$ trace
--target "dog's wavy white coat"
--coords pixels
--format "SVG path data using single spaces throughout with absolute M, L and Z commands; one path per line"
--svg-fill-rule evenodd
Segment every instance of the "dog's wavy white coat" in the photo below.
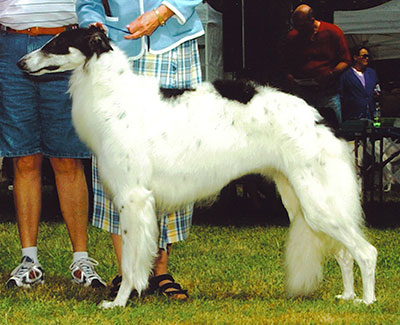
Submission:
M 160 97 L 158 80 L 133 74 L 129 62 L 123 53 L 114 46 L 114 50 L 93 56 L 87 63 L 83 55 L 71 78 L 70 89 L 73 100 L 73 121 L 79 135 L 97 156 L 100 176 L 106 188 L 112 193 L 114 201 L 120 212 L 123 243 L 122 260 L 123 282 L 114 302 L 103 302 L 103 307 L 124 306 L 133 288 L 140 292 L 145 289 L 157 250 L 157 224 L 155 208 L 171 211 L 187 203 L 201 200 L 213 195 L 232 180 L 248 173 L 258 173 L 275 182 L 291 221 L 285 256 L 287 278 L 286 289 L 289 296 L 308 295 L 314 291 L 322 278 L 321 266 L 325 255 L 333 252 L 343 273 L 344 293 L 337 298 L 354 299 L 353 278 L 353 257 L 360 266 L 363 282 L 363 302 L 369 304 L 375 301 L 374 287 L 377 250 L 365 240 L 361 228 L 363 224 L 359 188 L 349 144 L 336 138 L 328 128 L 318 123 L 321 119 L 317 111 L 298 98 L 268 87 L 258 87 L 256 95 L 246 105 L 221 97 L 210 83 L 200 84 L 196 90 L 168 100 Z M 80 56 L 72 49 L 75 59 Z

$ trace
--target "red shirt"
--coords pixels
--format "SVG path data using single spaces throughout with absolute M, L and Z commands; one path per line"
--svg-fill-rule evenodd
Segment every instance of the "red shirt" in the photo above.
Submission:
M 351 65 L 351 59 L 347 44 L 343 33 L 338 26 L 326 22 L 320 21 L 320 25 L 318 31 L 312 40 L 301 35 L 294 29 L 289 32 L 287 39 L 286 54 L 286 63 L 288 67 L 288 73 L 292 74 L 295 78 L 301 79 L 308 78 L 314 78 L 321 75 L 326 75 L 340 62 L 345 62 Z

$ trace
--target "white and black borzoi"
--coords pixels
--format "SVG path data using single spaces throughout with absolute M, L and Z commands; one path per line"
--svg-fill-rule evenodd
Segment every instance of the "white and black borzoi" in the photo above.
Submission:
M 194 90 L 168 96 L 159 87 L 157 79 L 135 75 L 131 70 L 130 64 L 123 52 L 110 43 L 104 34 L 95 28 L 66 31 L 58 35 L 40 49 L 24 56 L 18 64 L 21 69 L 33 75 L 74 70 L 70 82 L 70 90 L 73 100 L 73 122 L 80 137 L 97 156 L 100 176 L 105 187 L 109 190 L 120 213 L 123 242 L 122 257 L 123 282 L 114 302 L 103 302 L 103 307 L 124 306 L 132 290 L 143 291 L 146 287 L 156 254 L 158 229 L 155 209 L 172 211 L 183 205 L 213 196 L 232 180 L 249 173 L 258 173 L 275 182 L 291 221 L 285 256 L 287 278 L 286 287 L 289 296 L 309 295 L 321 281 L 323 257 L 329 253 L 334 254 L 341 268 L 345 290 L 338 298 L 354 300 L 353 277 L 353 257 L 360 267 L 363 283 L 363 302 L 368 305 L 375 301 L 374 287 L 377 250 L 364 239 L 361 229 L 363 221 L 359 187 L 350 150 L 346 142 L 338 139 L 321 121 L 320 114 L 301 99 L 272 88 L 232 82 L 203 83 Z

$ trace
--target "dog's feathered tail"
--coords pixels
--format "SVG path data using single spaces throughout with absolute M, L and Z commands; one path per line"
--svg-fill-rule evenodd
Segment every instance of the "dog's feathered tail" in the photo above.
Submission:
M 287 295 L 291 297 L 302 296 L 308 296 L 314 291 L 322 280 L 322 263 L 325 255 L 323 243 L 318 235 L 309 226 L 302 215 L 298 215 L 292 220 L 287 240 L 285 256 L 286 272 L 286 289 Z

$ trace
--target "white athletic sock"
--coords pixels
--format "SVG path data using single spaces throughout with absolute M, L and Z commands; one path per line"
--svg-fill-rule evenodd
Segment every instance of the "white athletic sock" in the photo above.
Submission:
M 22 257 L 27 256 L 31 259 L 32 259 L 34 263 L 38 263 L 37 248 L 38 247 L 34 246 L 32 247 L 22 248 Z
M 73 255 L 73 262 L 75 262 L 82 258 L 88 258 L 88 253 L 85 251 L 81 252 L 74 252 Z

